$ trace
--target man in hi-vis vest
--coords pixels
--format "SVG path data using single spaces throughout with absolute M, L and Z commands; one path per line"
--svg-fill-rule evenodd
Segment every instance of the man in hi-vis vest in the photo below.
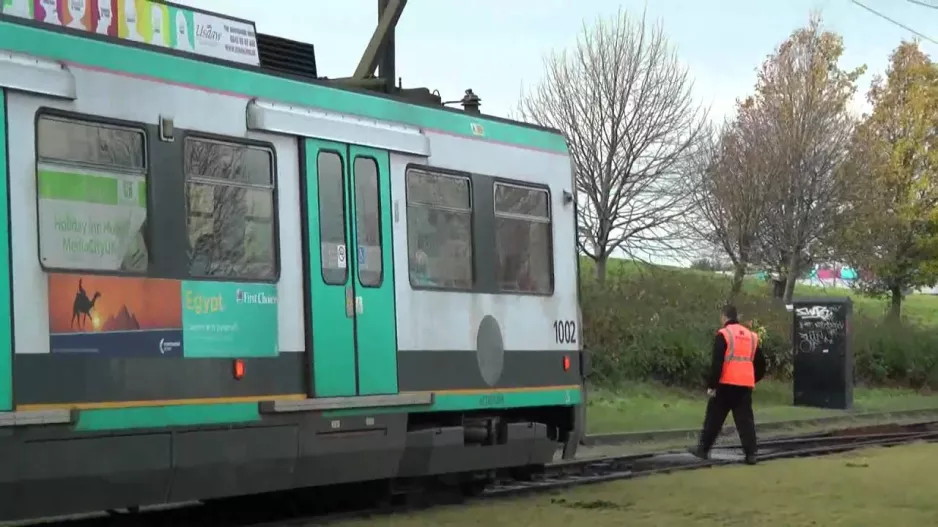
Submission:
M 722 327 L 717 332 L 713 345 L 712 362 L 707 391 L 709 397 L 703 426 L 697 446 L 690 449 L 690 453 L 702 459 L 707 459 L 711 448 L 720 432 L 728 413 L 732 412 L 747 464 L 756 464 L 756 434 L 752 403 L 752 393 L 756 383 L 765 375 L 766 362 L 759 345 L 757 334 L 739 323 L 736 306 L 728 305 L 723 308 L 721 316 Z

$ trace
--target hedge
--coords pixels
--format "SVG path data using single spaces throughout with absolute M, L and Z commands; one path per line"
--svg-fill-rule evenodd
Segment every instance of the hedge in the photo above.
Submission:
M 591 383 L 611 387 L 625 381 L 651 380 L 684 387 L 699 387 L 704 380 L 709 363 L 710 346 L 719 322 L 720 309 L 728 297 L 729 279 L 711 272 L 669 269 L 641 271 L 612 266 L 605 282 L 601 285 L 593 278 L 591 267 L 582 268 L 581 291 L 585 345 L 592 355 Z M 858 383 L 874 385 L 898 385 L 918 388 L 938 386 L 938 328 L 922 324 L 891 325 L 882 318 L 855 311 L 852 336 L 855 358 L 855 377 Z M 789 380 L 792 372 L 791 316 L 780 302 L 770 297 L 767 287 L 750 283 L 735 300 L 743 321 L 758 331 L 769 365 L 769 376 Z

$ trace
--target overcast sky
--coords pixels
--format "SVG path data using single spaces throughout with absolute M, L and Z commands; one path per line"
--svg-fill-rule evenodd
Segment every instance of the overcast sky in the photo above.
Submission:
M 446 100 L 459 99 L 466 88 L 472 88 L 483 100 L 483 112 L 504 116 L 515 107 L 522 83 L 533 84 L 541 77 L 544 53 L 572 45 L 585 20 L 614 13 L 620 6 L 639 14 L 647 2 L 599 0 L 409 0 L 397 30 L 397 68 L 405 86 L 438 89 Z M 647 7 L 650 17 L 660 20 L 696 80 L 696 92 L 703 104 L 710 105 L 716 119 L 731 111 L 735 99 L 750 93 L 759 63 L 795 28 L 807 22 L 811 9 L 821 10 L 827 26 L 843 35 L 846 47 L 845 66 L 867 64 L 870 71 L 862 80 L 862 90 L 855 107 L 864 109 L 863 97 L 872 74 L 884 70 L 889 52 L 903 39 L 914 35 L 846 0 L 648 0 Z M 178 0 L 185 4 L 256 21 L 259 31 L 315 44 L 320 75 L 335 77 L 351 75 L 376 23 L 376 0 Z M 866 5 L 933 38 L 938 39 L 938 8 L 925 7 L 909 0 L 859 0 Z M 923 49 L 934 56 L 938 46 L 923 41 Z M 938 4 L 938 0 L 918 0 L 925 4 Z
M 844 67 L 869 66 L 853 106 L 857 112 L 869 109 L 864 97 L 874 73 L 883 73 L 891 51 L 904 39 L 917 38 L 909 31 L 866 10 L 849 0 L 658 0 L 617 2 L 610 0 L 409 0 L 397 29 L 397 72 L 406 87 L 425 87 L 439 90 L 444 100 L 457 100 L 470 87 L 482 98 L 482 112 L 506 117 L 516 106 L 522 86 L 538 82 L 543 72 L 542 59 L 548 52 L 572 46 L 585 21 L 616 13 L 620 6 L 639 16 L 645 7 L 649 17 L 660 21 L 695 80 L 695 92 L 701 103 L 711 108 L 711 118 L 719 120 L 733 111 L 734 101 L 752 92 L 756 70 L 767 55 L 795 29 L 807 23 L 812 9 L 821 12 L 826 26 L 842 35 L 845 43 Z M 319 75 L 336 77 L 351 76 L 377 22 L 377 0 L 176 0 L 184 4 L 255 21 L 258 31 L 315 44 Z M 933 39 L 938 39 L 938 0 L 856 0 L 870 8 Z M 923 40 L 922 49 L 938 57 L 938 45 Z M 651 258 L 662 263 L 674 263 L 665 258 Z

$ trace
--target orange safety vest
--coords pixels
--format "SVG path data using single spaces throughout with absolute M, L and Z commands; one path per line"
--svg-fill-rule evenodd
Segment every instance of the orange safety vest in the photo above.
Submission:
M 755 388 L 755 374 L 753 362 L 758 343 L 758 335 L 740 324 L 729 324 L 718 331 L 724 338 L 727 344 L 721 376 L 719 382 L 723 384 L 741 386 L 751 388 Z

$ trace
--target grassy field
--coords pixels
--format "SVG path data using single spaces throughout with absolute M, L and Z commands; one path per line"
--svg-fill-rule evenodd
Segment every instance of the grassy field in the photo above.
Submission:
M 588 430 L 590 434 L 634 431 L 695 428 L 701 426 L 707 395 L 679 389 L 669 388 L 654 383 L 631 383 L 615 393 L 607 391 L 590 392 L 587 414 Z M 874 388 L 856 388 L 854 395 L 854 409 L 849 412 L 792 406 L 791 384 L 766 380 L 759 384 L 755 393 L 754 405 L 757 423 L 824 417 L 866 412 L 913 410 L 938 408 L 938 394 L 925 393 L 902 389 Z M 728 424 L 732 424 L 732 418 L 728 416 Z
M 831 296 L 850 297 L 857 313 L 874 318 L 884 316 L 888 308 L 888 300 L 880 298 L 871 298 L 863 296 L 848 288 L 829 287 L 825 288 L 798 284 L 795 289 L 795 296 Z M 911 294 L 903 299 L 902 310 L 902 316 L 905 322 L 922 326 L 938 326 L 938 296 L 927 294 Z M 768 291 L 768 285 L 755 279 L 747 279 L 744 287 L 754 292 Z
M 881 298 L 871 298 L 862 296 L 850 289 L 834 287 L 826 288 L 797 284 L 795 291 L 795 296 L 850 296 L 855 306 L 856 312 L 874 318 L 883 316 L 888 308 L 888 300 Z M 619 259 L 611 259 L 606 267 L 609 277 L 616 274 L 631 275 L 638 273 L 672 275 L 676 273 L 705 275 L 728 284 L 732 281 L 730 275 L 721 275 L 716 273 L 685 268 L 665 266 L 652 266 L 631 260 Z M 938 326 L 938 295 L 912 294 L 903 299 L 903 320 L 920 325 Z M 744 290 L 750 293 L 767 297 L 770 293 L 770 284 L 752 277 L 747 277 L 744 282 Z M 586 258 L 581 258 L 581 272 L 587 274 L 592 272 L 592 262 Z
M 871 449 L 837 456 L 768 462 L 757 467 L 737 466 L 681 473 L 579 488 L 568 492 L 520 499 L 494 501 L 372 520 L 339 523 L 339 527 L 361 527 L 379 525 L 387 527 L 459 526 L 512 527 L 518 526 L 563 527 L 586 525 L 593 527 L 618 527 L 622 525 L 658 527 L 778 526 L 785 527 L 841 525 L 855 527 L 935 525 L 938 509 L 932 478 L 938 467 L 938 445 L 919 445 L 886 449 Z

